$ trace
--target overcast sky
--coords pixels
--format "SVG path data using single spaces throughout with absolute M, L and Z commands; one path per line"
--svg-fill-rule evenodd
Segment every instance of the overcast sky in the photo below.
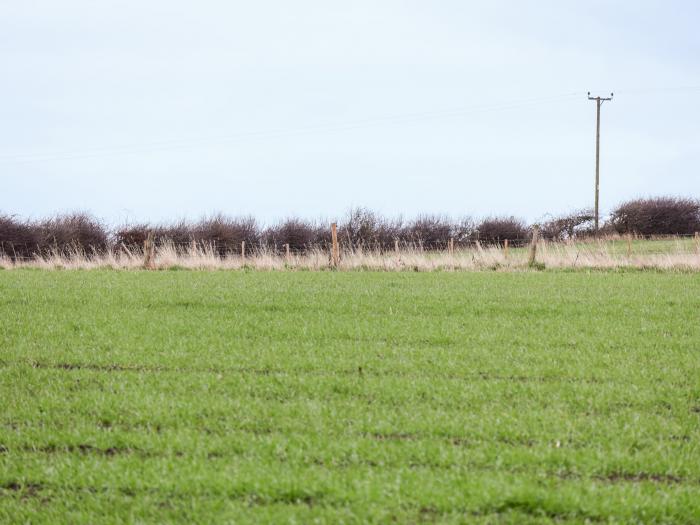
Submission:
M 265 222 L 292 215 L 314 218 L 339 216 L 351 206 L 365 206 L 390 215 L 438 212 L 456 217 L 513 214 L 531 220 L 592 205 L 594 196 L 595 104 L 586 99 L 586 91 L 616 96 L 602 107 L 601 208 L 606 212 L 619 201 L 638 196 L 670 194 L 700 197 L 700 3 L 693 1 L 400 1 L 384 0 L 320 1 L 0 0 L 0 211 L 34 218 L 66 210 L 88 210 L 112 222 L 193 218 L 217 211 L 233 215 L 252 214 Z

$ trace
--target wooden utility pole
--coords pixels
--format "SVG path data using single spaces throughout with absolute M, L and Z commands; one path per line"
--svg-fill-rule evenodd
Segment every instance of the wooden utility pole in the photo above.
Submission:
M 610 97 L 604 98 L 599 96 L 597 97 L 591 97 L 590 91 L 588 94 L 588 100 L 596 100 L 596 161 L 595 184 L 595 214 L 594 221 L 595 231 L 597 234 L 599 227 L 599 169 L 600 147 L 600 113 L 603 102 L 607 101 L 611 101 L 613 97 L 613 93 L 610 94 Z

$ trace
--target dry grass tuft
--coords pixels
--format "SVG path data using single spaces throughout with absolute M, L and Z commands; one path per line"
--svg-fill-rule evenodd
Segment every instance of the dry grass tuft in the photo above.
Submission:
M 538 243 L 537 260 L 539 268 L 606 269 L 627 268 L 696 271 L 700 271 L 700 254 L 691 239 L 679 239 L 673 243 L 666 240 L 662 250 L 650 250 L 641 245 L 629 250 L 624 249 L 624 239 L 609 238 L 582 243 L 542 241 Z M 477 243 L 468 248 L 456 249 L 453 254 L 443 251 L 426 252 L 418 248 L 404 247 L 397 252 L 357 249 L 342 251 L 339 270 L 419 271 L 521 271 L 527 269 L 527 248 L 512 248 L 507 252 L 498 244 L 483 246 Z M 293 254 L 288 258 L 271 249 L 261 248 L 243 258 L 240 254 L 228 253 L 224 255 L 212 244 L 193 243 L 185 248 L 166 242 L 156 248 L 154 269 L 233 270 L 247 268 L 259 270 L 329 270 L 330 264 L 328 251 L 313 248 L 302 254 Z M 144 260 L 142 250 L 123 247 L 118 250 L 88 256 L 80 250 L 69 252 L 58 250 L 23 260 L 0 256 L 0 268 L 83 269 L 105 268 L 131 270 L 142 269 Z

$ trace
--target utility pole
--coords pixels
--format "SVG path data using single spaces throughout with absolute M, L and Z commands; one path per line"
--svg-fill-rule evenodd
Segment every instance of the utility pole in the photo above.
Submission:
M 595 184 L 595 216 L 594 220 L 595 230 L 597 234 L 599 227 L 599 168 L 600 146 L 600 113 L 603 102 L 607 101 L 611 101 L 613 97 L 613 93 L 610 94 L 610 97 L 605 98 L 600 96 L 596 97 L 591 97 L 591 93 L 588 91 L 588 100 L 596 100 L 596 161 Z

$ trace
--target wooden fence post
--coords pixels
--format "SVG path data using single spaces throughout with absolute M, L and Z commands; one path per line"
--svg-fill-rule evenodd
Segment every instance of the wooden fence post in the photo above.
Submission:
M 696 254 L 700 255 L 700 232 L 695 232 L 694 236 L 695 242 L 695 248 Z
M 154 269 L 155 248 L 154 237 L 153 232 L 148 232 L 147 236 L 144 242 L 144 262 L 143 264 L 145 269 Z
M 533 267 L 536 261 L 536 253 L 539 234 L 539 226 L 534 224 L 533 230 L 532 237 L 530 245 L 528 261 L 528 266 Z
M 394 244 L 394 248 L 396 253 L 398 254 L 399 252 L 399 240 L 397 239 L 395 239 Z
M 507 259 L 508 257 L 509 246 L 509 242 L 508 239 L 505 239 L 504 242 L 504 258 Z
M 287 261 L 288 263 L 291 257 L 290 250 L 290 245 L 291 244 L 287 243 L 283 246 L 285 246 L 285 257 Z
M 448 241 L 448 254 L 451 256 L 455 255 L 454 254 L 454 238 L 451 237 Z
M 628 233 L 627 236 L 627 258 L 630 258 L 631 256 L 632 250 L 631 233 Z
M 339 263 L 339 250 L 337 234 L 337 225 L 335 222 L 331 224 L 332 246 L 332 266 L 337 268 Z
M 241 257 L 244 258 L 246 257 L 246 245 L 245 241 L 242 241 L 241 244 Z

